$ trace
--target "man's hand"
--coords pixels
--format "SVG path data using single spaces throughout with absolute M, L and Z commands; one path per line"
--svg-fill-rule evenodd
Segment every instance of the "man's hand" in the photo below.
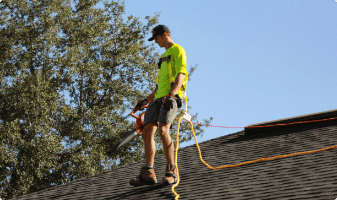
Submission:
M 165 98 L 163 105 L 163 108 L 167 110 L 169 110 L 173 108 L 173 104 L 175 100 L 175 96 L 171 93 L 169 93 Z
M 148 100 L 146 99 L 143 100 L 138 102 L 135 108 L 135 110 L 138 106 L 139 110 L 141 110 L 141 111 L 145 109 L 143 107 L 148 104 Z

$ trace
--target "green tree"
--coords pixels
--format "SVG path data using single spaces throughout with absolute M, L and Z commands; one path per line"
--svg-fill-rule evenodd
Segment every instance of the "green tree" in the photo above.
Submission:
M 126 21 L 122 16 L 125 12 L 123 2 L 117 1 L 104 2 L 104 9 L 93 8 L 99 1 L 80 0 L 75 2 L 75 10 L 72 9 L 70 0 L 36 1 L 4 0 L 0 5 L 0 134 L 0 188 L 1 198 L 5 199 L 44 189 L 109 169 L 144 159 L 144 144 L 141 138 L 136 139 L 111 156 L 106 153 L 109 148 L 124 137 L 124 133 L 135 128 L 134 120 L 126 117 L 138 101 L 153 91 L 156 72 L 156 63 L 159 57 L 153 45 L 146 45 L 145 40 L 153 27 L 158 23 L 159 13 L 152 17 L 146 16 L 147 24 L 143 25 L 136 16 L 128 16 Z M 181 142 L 190 140 L 192 136 L 187 124 L 181 124 Z M 157 144 L 157 154 L 163 153 L 160 139 L 157 134 L 155 139 Z M 200 126 L 195 126 L 196 135 L 204 133 Z M 170 135 L 175 139 L 176 122 Z M 194 71 L 196 67 L 191 67 L 190 74 Z M 67 93 L 70 99 L 64 99 Z

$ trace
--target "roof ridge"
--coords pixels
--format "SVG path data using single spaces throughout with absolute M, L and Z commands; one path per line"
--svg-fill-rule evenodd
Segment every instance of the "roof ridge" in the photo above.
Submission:
M 276 129 L 281 129 L 290 127 L 301 126 L 305 126 L 300 122 L 315 123 L 322 123 L 323 120 L 328 121 L 328 120 L 333 121 L 337 119 L 337 109 L 333 110 L 331 110 L 320 112 L 303 115 L 287 118 L 259 123 L 253 124 L 245 127 L 245 135 L 250 135 L 263 132 L 270 131 Z M 283 126 L 281 127 L 280 123 Z

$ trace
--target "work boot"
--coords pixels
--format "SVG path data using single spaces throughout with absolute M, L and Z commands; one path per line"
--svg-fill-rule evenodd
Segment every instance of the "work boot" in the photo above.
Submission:
M 151 166 L 144 166 L 141 170 L 140 175 L 137 177 L 133 179 L 130 179 L 130 185 L 136 186 L 147 185 L 152 185 L 157 183 L 156 174 L 155 176 L 154 168 Z
M 163 183 L 164 185 L 175 184 L 177 181 L 177 170 L 175 166 L 175 164 L 171 164 L 173 165 L 167 165 L 166 168 L 166 173 L 164 178 L 163 176 Z

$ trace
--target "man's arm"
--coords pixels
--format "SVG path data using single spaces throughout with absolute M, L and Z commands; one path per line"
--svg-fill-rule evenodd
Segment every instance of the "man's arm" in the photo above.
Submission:
M 155 94 L 157 90 L 157 86 L 155 89 L 147 98 L 148 102 L 150 99 L 151 101 L 155 98 Z
M 172 88 L 171 89 L 170 93 L 174 94 L 175 96 L 178 93 L 180 88 L 182 87 L 184 79 L 185 79 L 185 74 L 183 73 L 179 73 L 176 78 L 175 81 L 175 82 Z

